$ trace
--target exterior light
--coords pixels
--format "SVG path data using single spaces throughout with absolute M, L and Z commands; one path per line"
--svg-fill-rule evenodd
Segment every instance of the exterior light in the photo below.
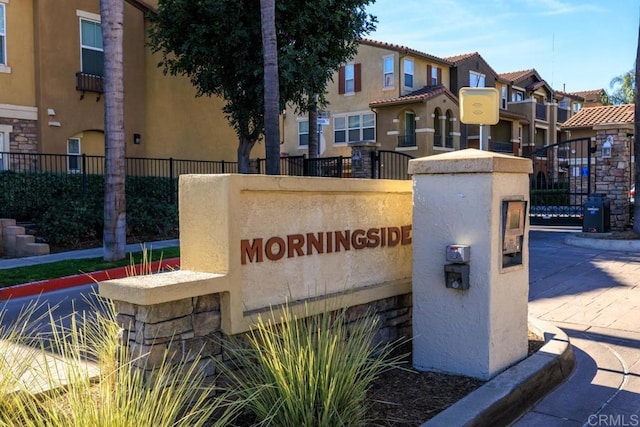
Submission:
M 613 137 L 614 136 L 608 135 L 602 147 L 602 158 L 610 158 L 612 157 Z

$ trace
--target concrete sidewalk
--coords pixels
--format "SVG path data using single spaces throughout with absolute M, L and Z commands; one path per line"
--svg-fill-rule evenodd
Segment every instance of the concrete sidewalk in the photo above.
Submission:
M 56 253 L 38 256 L 21 258 L 0 258 L 0 270 L 19 267 L 56 262 L 59 261 L 75 259 L 97 258 L 103 256 L 103 248 L 88 249 L 65 252 Z M 169 247 L 175 247 L 179 246 L 179 239 L 159 241 L 145 243 L 144 246 L 148 250 L 156 250 Z M 126 252 L 142 251 L 143 244 L 136 243 L 126 245 Z
M 581 240 L 581 248 L 567 244 L 574 236 L 575 230 L 531 229 L 530 236 L 530 315 L 559 326 L 569 337 L 576 357 L 576 368 L 569 378 L 539 402 L 513 425 L 518 426 L 599 426 L 612 425 L 625 426 L 640 425 L 640 253 L 607 250 L 602 247 L 601 242 Z

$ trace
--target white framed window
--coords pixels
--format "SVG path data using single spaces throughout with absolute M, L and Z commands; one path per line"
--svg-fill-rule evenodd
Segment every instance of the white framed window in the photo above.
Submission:
M 470 71 L 469 73 L 470 83 L 470 87 L 485 87 L 485 75 L 474 71 Z
M 308 147 L 309 141 L 309 124 L 308 120 L 300 120 L 298 123 L 298 146 L 301 147 Z
M 517 102 L 522 101 L 524 100 L 524 96 L 523 92 L 519 91 L 513 91 L 512 94 L 512 102 Z
M 9 170 L 10 166 L 8 153 L 10 152 L 10 143 L 9 134 L 13 131 L 13 127 L 9 125 L 0 125 L 0 172 L 4 171 Z
M 348 115 L 334 116 L 334 144 L 343 144 L 348 142 L 361 141 L 371 141 L 375 140 L 375 113 L 362 113 L 360 114 L 352 114 Z
M 578 102 L 572 104 L 572 109 L 574 113 L 579 112 L 582 108 L 582 103 Z
M 0 2 L 0 65 L 7 66 L 6 43 L 6 5 Z
M 404 67 L 404 86 L 408 88 L 413 88 L 414 72 L 414 61 L 410 59 L 404 59 L 403 63 Z
M 78 138 L 71 138 L 67 140 L 67 156 L 68 172 L 71 173 L 76 173 L 80 172 L 80 164 L 81 144 L 81 140 Z
M 441 82 L 438 81 L 438 72 L 439 68 L 437 67 L 431 67 L 431 75 L 429 76 L 430 80 L 430 85 L 437 85 Z
M 355 93 L 355 69 L 354 64 L 349 64 L 345 66 L 345 93 Z
M 81 71 L 84 73 L 99 76 L 104 76 L 104 58 L 101 27 L 99 21 L 87 19 L 81 17 L 80 22 L 81 57 Z
M 507 109 L 507 88 L 506 86 L 502 86 L 501 89 L 501 103 L 502 109 Z
M 383 88 L 394 88 L 394 59 L 391 55 L 390 57 L 383 57 Z

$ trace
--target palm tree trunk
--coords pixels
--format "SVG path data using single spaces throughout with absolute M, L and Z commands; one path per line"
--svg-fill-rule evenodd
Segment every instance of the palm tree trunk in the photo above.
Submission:
M 265 111 L 264 115 L 265 129 L 266 167 L 266 173 L 272 175 L 280 175 L 280 141 L 279 118 L 279 85 L 276 28 L 275 23 L 275 0 L 260 0 L 261 10 L 262 42 L 263 48 L 264 70 L 264 103 Z
M 639 24 L 638 42 L 635 66 L 635 91 L 634 122 L 634 161 L 635 165 L 634 170 L 634 180 L 636 191 L 638 191 L 640 182 L 640 91 L 639 87 L 640 77 L 640 26 Z M 640 234 L 640 198 L 636 195 L 634 199 L 633 213 L 634 217 L 633 226 L 633 231 Z
M 126 235 L 125 158 L 124 101 L 123 62 L 123 36 L 124 4 L 123 0 L 101 0 L 101 24 L 103 37 L 104 55 L 104 88 L 105 110 L 105 180 L 104 203 L 103 256 L 106 261 L 120 260 L 125 258 Z

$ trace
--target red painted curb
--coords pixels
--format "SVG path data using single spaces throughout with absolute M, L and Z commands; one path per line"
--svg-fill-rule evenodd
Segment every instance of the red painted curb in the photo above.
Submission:
M 126 277 L 130 275 L 127 271 L 131 269 L 130 266 L 122 267 L 70 276 L 39 281 L 7 287 L 0 289 L 0 300 L 37 295 L 43 293 L 101 281 Z M 152 262 L 149 268 L 153 271 L 157 271 L 160 269 L 180 268 L 180 257 Z M 135 265 L 136 273 L 140 272 L 141 266 Z

